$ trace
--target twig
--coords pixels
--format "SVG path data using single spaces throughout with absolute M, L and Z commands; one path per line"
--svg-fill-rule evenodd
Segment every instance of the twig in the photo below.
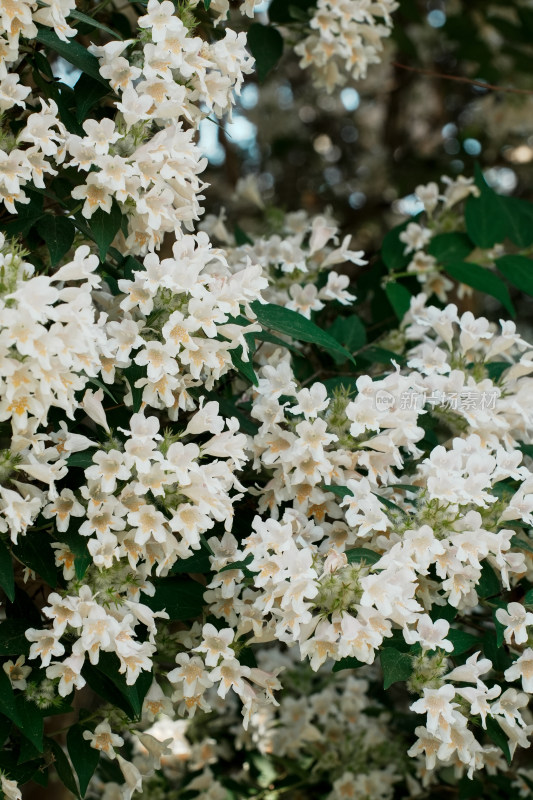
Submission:
M 415 67 L 410 66 L 396 62 L 391 62 L 394 67 L 427 76 L 437 78 L 459 82 L 468 84 L 492 91 L 512 93 L 527 95 L 533 95 L 533 90 L 522 89 L 511 87 L 505 87 L 491 84 L 481 81 L 460 76 L 437 72 L 432 70 Z

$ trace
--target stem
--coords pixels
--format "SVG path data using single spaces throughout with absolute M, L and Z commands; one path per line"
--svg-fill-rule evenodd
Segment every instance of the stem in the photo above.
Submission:
M 408 71 L 417 73 L 421 75 L 464 83 L 483 88 L 484 89 L 499 92 L 515 93 L 525 95 L 533 95 L 533 90 L 522 89 L 511 87 L 506 87 L 490 84 L 483 81 L 472 79 L 462 76 L 458 76 L 422 68 L 414 67 L 396 62 L 391 62 L 394 67 Z

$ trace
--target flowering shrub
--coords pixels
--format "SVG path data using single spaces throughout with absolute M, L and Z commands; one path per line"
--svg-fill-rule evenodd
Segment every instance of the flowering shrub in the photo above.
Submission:
M 320 86 L 332 91 L 379 61 L 399 4 L 358 0 L 270 6 L 268 25 L 258 2 L 213 2 L 78 3 L 73 0 L 0 0 L 1 39 L 0 274 L 0 478 L 0 675 L 0 791 L 11 800 L 55 777 L 75 797 L 205 798 L 302 796 L 348 798 L 424 797 L 443 788 L 463 797 L 497 797 L 511 785 L 526 798 L 533 787 L 533 773 L 520 761 L 533 729 L 529 703 L 533 688 L 533 449 L 533 346 L 514 320 L 517 291 L 531 295 L 532 204 L 491 189 L 480 170 L 415 187 L 423 212 L 387 232 L 378 256 L 366 255 L 330 208 L 287 211 L 266 207 L 254 176 L 241 176 L 236 191 L 255 207 L 255 233 L 242 230 L 235 209 L 203 215 L 208 189 L 201 131 L 207 117 L 225 124 L 254 69 L 262 81 L 289 45 Z M 464 305 L 488 294 L 486 317 Z

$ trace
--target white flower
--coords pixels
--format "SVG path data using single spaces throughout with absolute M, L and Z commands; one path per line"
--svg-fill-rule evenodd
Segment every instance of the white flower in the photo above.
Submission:
M 219 632 L 212 624 L 208 623 L 202 627 L 202 644 L 193 649 L 198 652 L 205 653 L 205 662 L 207 666 L 216 666 L 220 658 L 230 660 L 234 658 L 234 653 L 230 646 L 234 638 L 234 631 L 229 628 L 221 629 Z
M 507 611 L 503 608 L 498 608 L 495 613 L 496 618 L 501 624 L 505 626 L 504 637 L 507 644 L 511 644 L 514 636 L 515 644 L 522 644 L 526 642 L 528 637 L 527 630 L 527 626 L 533 624 L 533 613 L 526 611 L 525 607 L 521 604 L 516 602 L 510 602 L 507 607 Z
M 404 638 L 407 643 L 412 644 L 419 641 L 422 646 L 423 650 L 434 650 L 439 648 L 449 652 L 453 652 L 453 644 L 445 638 L 447 635 L 450 627 L 449 622 L 443 619 L 437 619 L 434 623 L 426 613 L 418 619 L 416 631 L 408 629 L 404 630 Z
M 13 688 L 24 690 L 27 685 L 26 679 L 31 672 L 31 667 L 25 665 L 25 656 L 22 655 L 17 657 L 15 662 L 8 660 L 2 666 L 10 681 Z
M 533 650 L 527 647 L 515 662 L 505 671 L 504 676 L 507 681 L 522 680 L 522 687 L 525 692 L 533 694 Z
M 89 742 L 91 747 L 104 752 L 110 759 L 114 759 L 116 755 L 114 747 L 120 747 L 124 744 L 124 740 L 118 735 L 113 733 L 109 724 L 106 720 L 95 727 L 94 732 L 87 730 L 83 730 L 83 738 Z
M 104 396 L 103 389 L 99 389 L 95 392 L 91 390 L 87 389 L 80 404 L 83 409 L 88 416 L 109 433 L 109 428 L 105 412 L 103 407 L 102 402 Z

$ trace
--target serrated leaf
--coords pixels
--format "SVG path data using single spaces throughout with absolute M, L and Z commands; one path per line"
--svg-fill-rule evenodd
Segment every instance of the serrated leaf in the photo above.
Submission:
M 68 62 L 104 85 L 110 90 L 109 83 L 100 75 L 98 59 L 88 51 L 86 47 L 72 39 L 66 42 L 60 39 L 54 31 L 49 28 L 40 27 L 36 37 L 37 41 L 57 53 Z
M 496 260 L 495 263 L 498 269 L 510 283 L 521 291 L 529 295 L 533 295 L 533 260 L 520 255 L 506 255 Z
M 99 249 L 100 260 L 104 261 L 108 250 L 120 228 L 122 219 L 122 211 L 114 200 L 109 214 L 100 208 L 93 214 L 89 222 L 90 227 L 94 240 L 97 244 Z
M 476 264 L 468 262 L 456 262 L 445 265 L 445 272 L 453 278 L 458 281 L 472 287 L 477 290 L 494 297 L 499 300 L 513 318 L 516 314 L 511 301 L 507 287 L 503 281 L 493 272 L 487 268 L 482 267 Z
M 81 725 L 75 724 L 69 730 L 67 734 L 67 749 L 78 778 L 80 797 L 84 797 L 89 783 L 97 767 L 100 757 L 100 751 L 91 747 L 88 741 L 83 738 L 83 729 Z
M 345 669 L 357 669 L 361 667 L 365 666 L 365 664 L 354 657 L 345 657 L 336 662 L 333 666 L 332 671 L 337 672 L 341 671 Z
M 385 647 L 380 654 L 380 658 L 384 682 L 384 689 L 388 689 L 392 685 L 397 682 L 406 681 L 410 678 L 413 670 L 411 655 L 399 651 L 392 647 Z
M 13 558 L 10 551 L 4 542 L 0 539 L 0 585 L 5 592 L 10 601 L 13 602 L 15 597 L 14 570 L 13 567 Z
M 329 352 L 341 354 L 353 362 L 351 354 L 330 335 L 302 315 L 284 307 L 271 304 L 264 304 L 254 301 L 251 306 L 260 324 L 265 327 L 270 328 L 298 340 L 318 345 Z
M 398 320 L 401 321 L 409 309 L 410 307 L 412 296 L 408 289 L 401 284 L 394 282 L 388 282 L 385 287 L 385 292 L 390 303 Z
M 352 548 L 345 551 L 346 558 L 349 564 L 354 563 L 366 562 L 370 564 L 374 564 L 380 560 L 381 556 L 372 550 L 365 548 Z
M 36 223 L 36 229 L 45 242 L 49 251 L 52 266 L 56 266 L 63 257 L 69 250 L 73 243 L 76 231 L 73 222 L 66 217 L 51 214 L 47 214 Z
M 281 35 L 275 28 L 257 23 L 253 23 L 248 30 L 247 39 L 247 43 L 250 50 L 255 59 L 255 64 L 258 80 L 262 83 L 268 74 L 278 62 L 282 55 L 283 51 L 283 39 Z

